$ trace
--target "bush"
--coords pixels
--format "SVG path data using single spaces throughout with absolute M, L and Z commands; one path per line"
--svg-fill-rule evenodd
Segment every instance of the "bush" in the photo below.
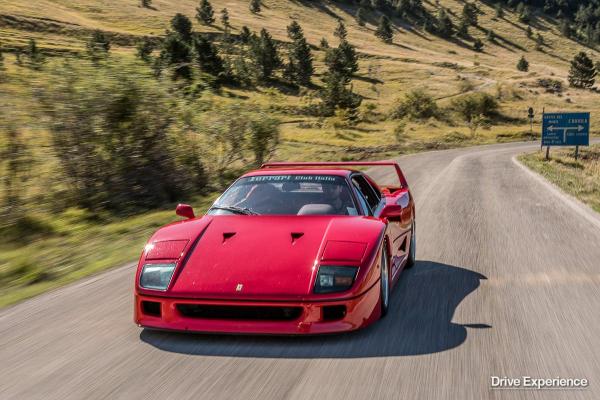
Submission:
M 195 112 L 191 109 L 191 114 L 193 119 L 191 128 L 199 141 L 203 158 L 212 177 L 222 186 L 227 184 L 228 171 L 236 166 L 240 167 L 246 164 L 260 165 L 270 157 L 279 143 L 279 121 L 268 117 L 261 113 L 251 112 L 238 103 L 225 105 L 215 102 L 209 102 L 207 112 Z
M 68 65 L 56 69 L 56 74 L 42 87 L 37 90 L 45 115 L 49 118 L 52 144 L 76 205 L 92 210 L 104 209 L 120 211 L 151 208 L 174 201 L 183 194 L 188 194 L 200 191 L 206 182 L 202 164 L 196 155 L 194 147 L 183 140 L 181 132 L 174 130 L 173 118 L 174 104 L 166 91 L 157 84 L 150 74 L 140 73 L 137 65 L 108 63 L 100 68 L 93 68 L 90 64 Z
M 464 121 L 469 122 L 476 116 L 482 115 L 486 117 L 493 117 L 497 115 L 499 107 L 497 100 L 491 94 L 481 93 L 475 93 L 462 96 L 453 101 L 451 107 Z
M 476 93 L 462 96 L 452 102 L 452 108 L 468 126 L 471 132 L 472 137 L 476 137 L 476 132 L 479 127 L 484 127 L 489 125 L 489 118 L 496 116 L 498 113 L 499 104 L 495 98 L 489 94 L 485 93 Z
M 439 109 L 433 97 L 421 90 L 417 89 L 407 93 L 404 96 L 399 102 L 392 112 L 391 117 L 395 119 L 407 118 L 412 119 L 425 119 L 437 116 Z
M 562 81 L 548 78 L 541 78 L 537 80 L 538 87 L 539 86 L 544 88 L 546 92 L 551 93 L 562 93 L 563 89 L 563 85 Z

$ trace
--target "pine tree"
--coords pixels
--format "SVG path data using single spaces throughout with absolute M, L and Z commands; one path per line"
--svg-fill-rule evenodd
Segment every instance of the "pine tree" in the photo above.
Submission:
M 337 48 L 342 52 L 344 65 L 347 72 L 347 76 L 349 77 L 358 71 L 358 56 L 356 52 L 355 47 L 345 40 L 343 40 Z
M 156 68 L 159 69 L 164 65 L 172 67 L 173 71 L 172 79 L 176 79 L 183 78 L 187 79 L 191 78 L 191 70 L 190 66 L 192 59 L 192 53 L 190 45 L 183 39 L 182 35 L 176 32 L 168 32 L 163 42 L 161 52 L 159 57 L 156 61 Z
M 538 51 L 542 51 L 543 49 L 544 41 L 543 36 L 539 33 L 538 32 L 536 39 L 536 50 Z
M 145 36 L 138 42 L 136 47 L 137 49 L 137 56 L 143 61 L 148 63 L 151 59 L 151 54 L 154 50 L 154 46 L 153 42 L 149 38 Z
M 246 26 L 244 25 L 241 29 L 239 36 L 239 39 L 242 44 L 248 44 L 251 36 L 251 32 L 250 29 Z
M 575 56 L 571 63 L 568 79 L 571 86 L 578 88 L 584 88 L 588 89 L 593 87 L 594 85 L 597 72 L 593 62 L 585 52 L 581 52 Z
M 469 23 L 464 18 L 460 18 L 459 24 L 457 28 L 457 35 L 464 38 L 468 37 L 469 33 L 468 31 L 469 27 Z
M 324 37 L 322 37 L 320 41 L 319 45 L 321 49 L 327 49 L 329 48 L 329 44 L 326 38 Z
M 470 25 L 477 26 L 478 22 L 478 11 L 476 5 L 472 3 L 466 3 L 463 7 L 462 14 L 462 18 L 470 24 Z
M 448 38 L 453 35 L 454 28 L 453 24 L 446 11 L 442 8 L 438 11 L 437 22 L 437 32 L 441 35 Z
M 287 28 L 288 35 L 293 41 L 289 54 L 289 61 L 286 67 L 286 75 L 291 81 L 301 85 L 309 85 L 311 77 L 314 72 L 313 62 L 313 58 L 310 47 L 305 38 L 301 26 L 294 20 Z
M 172 67 L 172 78 L 175 79 L 183 78 L 188 79 L 192 77 L 192 71 L 190 67 L 192 60 L 192 52 L 189 44 L 182 40 L 181 36 L 174 32 L 168 32 L 163 41 L 159 58 L 156 61 L 155 67 L 160 70 L 164 66 Z
M 393 37 L 393 32 L 391 24 L 389 18 L 383 14 L 380 19 L 375 35 L 379 38 L 386 43 L 392 43 Z
M 152 0 L 141 0 L 141 6 L 144 8 L 151 8 L 152 4 Z
M 192 34 L 192 24 L 190 20 L 184 14 L 177 13 L 171 20 L 170 24 L 172 29 L 179 37 L 182 41 L 186 43 L 191 44 Z
M 519 11 L 519 7 L 517 8 L 517 12 L 519 15 L 519 20 L 524 23 L 528 23 L 531 22 L 531 10 L 529 6 L 526 6 L 522 4 L 524 3 L 520 3 L 520 7 L 522 5 L 521 9 Z
M 519 60 L 517 64 L 517 68 L 519 71 L 526 72 L 529 70 L 529 63 L 523 55 Z
M 287 27 L 287 33 L 289 38 L 293 41 L 295 41 L 301 38 L 304 38 L 303 31 L 301 27 L 298 23 L 297 21 L 292 21 Z
M 347 36 L 347 30 L 342 20 L 338 20 L 338 24 L 334 31 L 334 36 L 338 37 L 341 41 L 345 40 Z
M 567 37 L 565 38 L 570 38 L 572 35 L 571 23 L 567 18 L 563 18 L 560 22 L 560 30 L 563 36 Z
M 201 0 L 199 5 L 196 9 L 197 13 L 196 18 L 198 22 L 204 25 L 212 25 L 215 21 L 213 8 L 211 4 L 208 0 Z
M 99 59 L 107 56 L 111 47 L 110 41 L 103 32 L 99 30 L 95 30 L 90 38 L 87 43 L 87 50 L 88 54 L 93 61 L 98 61 Z
M 224 72 L 224 66 L 222 58 L 219 55 L 216 46 L 207 38 L 203 35 L 197 35 L 194 40 L 194 47 L 196 62 L 202 71 L 215 76 L 220 77 Z
M 498 3 L 495 7 L 495 17 L 498 18 L 504 18 L 504 10 L 502 4 Z
M 528 38 L 532 38 L 533 34 L 533 32 L 531 26 L 528 26 L 526 31 L 527 35 Z
M 352 86 L 349 87 L 349 80 L 335 69 L 335 66 L 331 65 L 325 75 L 324 80 L 324 86 L 320 93 L 320 96 L 323 102 L 323 113 L 326 115 L 332 115 L 338 108 L 346 110 L 347 114 L 350 116 L 356 116 L 358 108 L 361 102 L 362 98 L 352 92 Z
M 329 73 L 334 73 L 342 80 L 342 84 L 345 85 L 349 83 L 353 74 L 358 71 L 358 58 L 354 47 L 344 39 L 337 48 L 331 48 L 327 50 L 325 57 L 325 64 L 327 65 Z
M 260 0 L 250 0 L 250 3 L 249 8 L 251 12 L 256 14 L 261 12 L 261 4 Z
M 260 80 L 266 80 L 270 78 L 275 70 L 281 67 L 282 62 L 277 49 L 277 45 L 267 30 L 263 28 L 260 33 L 260 37 L 253 36 L 250 41 L 250 51 L 251 59 L 254 64 L 256 76 Z
M 585 36 L 586 38 L 586 42 L 588 46 L 593 46 L 594 40 L 594 30 L 592 26 L 587 24 Z
M 474 51 L 478 52 L 482 52 L 484 47 L 484 45 L 482 41 L 478 38 L 476 39 L 475 40 L 473 46 Z
M 356 13 L 356 20 L 359 26 L 365 26 L 366 24 L 366 16 L 367 12 L 366 11 L 363 7 L 359 7 Z
M 489 29 L 486 36 L 488 41 L 494 43 L 496 39 L 496 36 L 493 30 Z
M 28 44 L 27 53 L 30 62 L 30 66 L 35 69 L 39 69 L 44 62 L 45 58 L 41 53 L 38 48 L 35 39 L 30 39 Z
M 230 22 L 229 14 L 227 8 L 223 8 L 220 13 L 221 15 L 220 19 L 223 26 L 223 27 L 227 30 L 231 27 Z

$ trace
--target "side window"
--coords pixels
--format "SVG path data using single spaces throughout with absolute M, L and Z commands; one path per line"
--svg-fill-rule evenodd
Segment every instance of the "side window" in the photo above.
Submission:
M 371 212 L 375 210 L 379 204 L 381 198 L 372 187 L 364 177 L 360 175 L 356 175 L 352 177 L 352 183 L 364 198 L 366 201 Z
M 357 183 L 353 180 L 352 181 L 353 185 L 355 188 L 356 197 L 357 197 L 362 209 L 366 211 L 367 215 L 372 215 L 371 209 L 370 208 L 364 196 L 359 188 Z

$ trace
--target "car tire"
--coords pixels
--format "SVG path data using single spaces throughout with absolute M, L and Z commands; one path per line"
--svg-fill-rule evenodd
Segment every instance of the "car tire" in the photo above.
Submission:
M 416 261 L 416 223 L 417 222 L 413 221 L 411 231 L 411 238 L 408 259 L 406 265 L 406 269 L 412 268 L 415 265 Z
M 389 261 L 387 248 L 385 242 L 384 242 L 381 253 L 381 265 L 380 272 L 381 270 L 380 289 L 381 317 L 383 318 L 387 314 L 389 309 L 390 289 L 390 284 Z

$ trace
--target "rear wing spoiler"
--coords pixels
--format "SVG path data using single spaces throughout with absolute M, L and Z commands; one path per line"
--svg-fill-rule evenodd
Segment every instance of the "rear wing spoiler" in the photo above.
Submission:
M 403 173 L 398 163 L 391 161 L 350 161 L 346 162 L 276 162 L 264 163 L 261 167 L 261 169 L 277 168 L 310 167 L 320 167 L 329 168 L 361 166 L 384 166 L 393 167 L 403 188 L 407 188 L 408 185 Z

